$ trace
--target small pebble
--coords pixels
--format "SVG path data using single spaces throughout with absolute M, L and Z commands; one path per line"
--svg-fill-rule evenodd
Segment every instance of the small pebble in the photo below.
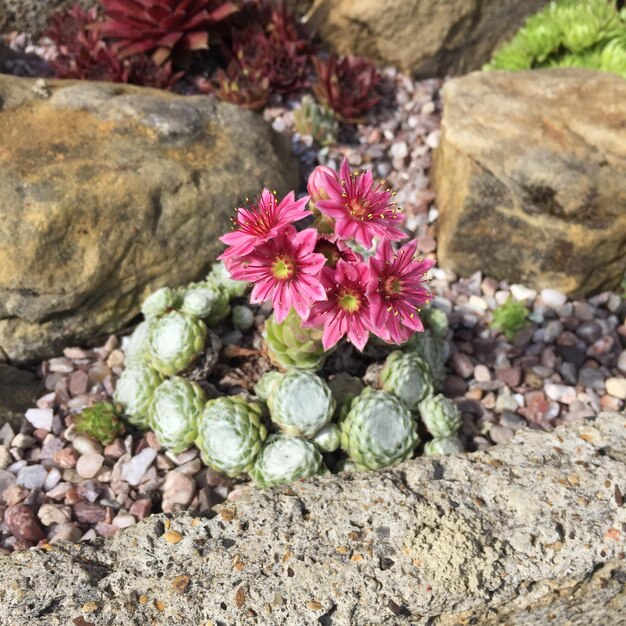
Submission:
M 134 486 L 139 485 L 145 473 L 156 457 L 157 451 L 149 447 L 144 449 L 138 454 L 130 459 L 123 467 L 121 475 L 122 479 Z
M 626 378 L 610 377 L 605 382 L 606 392 L 610 395 L 616 398 L 622 399 L 622 400 L 626 399 Z
M 0 446 L 0 470 L 5 470 L 12 463 L 13 459 L 9 451 L 9 447 L 2 445 L 4 446 Z
M 16 538 L 24 541 L 37 542 L 46 537 L 34 512 L 27 506 L 23 504 L 14 504 L 7 508 L 4 515 L 4 522 L 9 530 Z
M 93 478 L 98 473 L 104 462 L 105 458 L 101 454 L 87 453 L 80 456 L 76 464 L 76 472 L 83 478 Z
M 477 364 L 474 369 L 474 379 L 478 382 L 489 382 L 491 379 L 491 375 L 490 371 L 488 367 L 482 364 Z
M 72 443 L 74 449 L 82 455 L 89 454 L 89 453 L 96 454 L 100 454 L 103 452 L 103 448 L 101 444 L 89 438 L 82 435 L 77 435 Z
M 34 465 L 21 468 L 17 474 L 16 483 L 19 485 L 28 489 L 38 489 L 42 488 L 47 477 L 47 470 L 41 465 Z
M 530 288 L 528 288 L 520 284 L 513 284 L 510 288 L 511 294 L 515 300 L 522 302 L 530 302 L 534 301 L 537 295 L 536 291 Z
M 25 414 L 26 419 L 36 428 L 43 429 L 49 432 L 52 428 L 52 424 L 54 413 L 51 408 L 31 408 L 26 411 Z
M 505 443 L 513 436 L 514 432 L 511 428 L 508 428 L 504 426 L 497 425 L 493 425 L 490 430 L 489 434 L 492 440 L 497 444 L 501 444 Z
M 106 512 L 104 508 L 96 504 L 85 502 L 77 502 L 74 506 L 74 514 L 79 522 L 87 524 L 93 524 L 104 521 Z
M 79 528 L 73 524 L 66 524 L 57 527 L 48 542 L 52 544 L 62 541 L 66 541 L 74 543 L 78 541 L 81 537 L 81 532 Z
M 53 462 L 59 467 L 63 469 L 71 468 L 75 467 L 78 457 L 77 452 L 69 448 L 64 448 L 58 452 L 53 455 Z
M 112 524 L 120 528 L 126 528 L 136 524 L 136 519 L 132 514 L 128 513 L 120 513 L 112 520 Z
M 51 526 L 55 524 L 67 524 L 71 521 L 72 513 L 70 506 L 51 504 L 43 504 L 39 509 L 37 515 L 43 525 L 47 526 Z
M 553 289 L 546 288 L 541 291 L 540 295 L 541 299 L 545 305 L 551 308 L 555 309 L 562 306 L 566 304 L 567 299 L 565 295 L 558 291 Z

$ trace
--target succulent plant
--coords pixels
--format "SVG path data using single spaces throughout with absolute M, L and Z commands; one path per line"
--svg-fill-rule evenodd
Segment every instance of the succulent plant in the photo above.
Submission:
M 337 408 L 336 412 L 340 412 L 343 407 L 362 392 L 365 386 L 362 380 L 358 377 L 352 376 L 345 372 L 339 372 L 330 379 L 327 383 L 336 402 Z
M 445 312 L 432 306 L 428 306 L 420 311 L 420 317 L 424 324 L 424 326 L 434 334 L 442 338 L 446 337 L 449 327 L 448 319 Z
M 209 28 L 236 12 L 238 7 L 235 3 L 223 0 L 101 0 L 106 19 L 98 28 L 102 36 L 115 40 L 119 58 L 125 58 L 141 53 L 151 53 L 156 64 L 163 64 L 173 53 L 188 52 L 208 48 L 209 40 Z
M 149 359 L 149 339 L 150 331 L 155 321 L 153 318 L 142 322 L 137 326 L 131 335 L 124 351 L 124 357 L 125 365 L 127 366 L 136 361 Z
M 333 423 L 329 423 L 319 430 L 311 440 L 316 445 L 320 451 L 328 453 L 336 451 L 339 448 L 341 440 L 341 435 L 339 427 Z
M 322 145 L 328 145 L 336 143 L 338 131 L 338 124 L 332 111 L 323 106 L 318 104 L 309 94 L 305 94 L 302 98 L 299 106 L 293 112 L 293 117 L 296 131 L 303 136 L 310 136 L 313 140 Z
M 419 411 L 421 419 L 429 433 L 436 438 L 446 438 L 456 434 L 461 425 L 461 416 L 459 411 L 453 401 L 440 394 L 424 399 L 419 406 Z
M 186 450 L 193 444 L 197 434 L 197 420 L 204 407 L 205 400 L 203 390 L 199 385 L 179 376 L 175 376 L 166 380 L 155 390 L 149 410 L 149 422 L 156 435 L 158 440 L 162 445 L 176 453 Z
M 261 408 L 257 403 L 249 402 L 239 396 L 229 397 L 225 396 L 208 401 L 198 420 L 198 431 L 196 442 L 204 462 L 210 467 L 231 477 L 236 477 L 251 470 L 255 460 L 260 451 L 267 436 L 267 430 L 262 422 Z
M 428 366 L 435 390 L 440 388 L 445 377 L 445 366 L 449 353 L 449 347 L 445 340 L 440 336 L 429 330 L 423 332 L 417 333 L 408 341 L 402 347 L 403 351 L 417 353 Z
M 195 84 L 201 92 L 214 94 L 219 100 L 240 106 L 244 108 L 256 111 L 261 109 L 267 104 L 270 94 L 269 81 L 260 70 L 255 69 L 251 70 L 242 66 L 236 61 L 231 61 L 225 70 L 219 68 L 210 82 L 202 80 Z
M 329 352 L 324 350 L 322 342 L 323 329 L 314 328 L 301 328 L 301 320 L 293 308 L 282 323 L 277 323 L 273 315 L 266 321 L 263 335 L 265 348 L 271 361 L 283 368 L 295 367 L 304 370 L 317 370 L 321 369 Z
M 171 311 L 158 319 L 150 330 L 149 341 L 149 355 L 152 366 L 162 374 L 166 376 L 171 376 L 187 368 L 203 349 L 207 330 L 206 325 L 200 320 L 177 311 Z
M 230 276 L 229 272 L 222 261 L 212 264 L 211 270 L 206 279 L 206 282 L 222 289 L 228 294 L 229 298 L 234 298 L 243 296 L 249 286 L 247 282 L 234 280 Z
M 84 409 L 75 419 L 75 431 L 79 434 L 84 435 L 98 441 L 103 445 L 108 445 L 124 432 L 125 428 L 119 417 L 119 413 L 117 408 L 113 403 L 105 402 L 100 402 Z
M 458 437 L 454 436 L 443 438 L 437 438 L 425 443 L 424 446 L 424 455 L 428 456 L 439 455 L 448 455 L 463 452 L 463 446 Z
M 273 371 L 269 371 L 263 375 L 253 388 L 257 397 L 264 401 L 268 400 L 274 389 L 279 383 L 285 375 L 284 373 Z
M 338 117 L 345 122 L 357 123 L 363 121 L 366 113 L 379 102 L 380 96 L 376 90 L 382 79 L 375 67 L 367 60 L 356 57 L 339 57 L 331 55 L 326 59 L 314 56 L 313 61 L 317 76 L 317 81 L 312 88 L 319 102 L 335 111 Z
M 146 297 L 142 305 L 141 310 L 146 319 L 158 317 L 170 310 L 178 308 L 181 303 L 181 298 L 178 291 L 169 287 L 162 287 Z
M 139 360 L 133 362 L 125 368 L 117 382 L 114 397 L 115 401 L 123 407 L 125 416 L 129 422 L 140 428 L 145 429 L 149 428 L 149 407 L 157 388 L 163 381 L 162 375 L 151 367 L 148 363 Z
M 127 83 L 169 89 L 180 79 L 181 73 L 173 74 L 170 62 L 158 67 L 147 55 L 136 55 L 127 59 L 121 60 L 109 43 L 103 40 L 95 27 L 98 25 L 98 14 L 96 6 L 86 11 L 78 4 L 69 10 L 57 13 L 51 17 L 50 25 L 45 34 L 55 43 L 58 49 L 58 54 L 51 64 L 57 78 L 92 80 Z
M 272 390 L 268 400 L 268 404 L 273 422 L 285 433 L 292 436 L 312 437 L 331 420 L 335 409 L 335 401 L 327 384 L 313 372 L 291 369 L 283 376 Z
M 419 442 L 415 423 L 410 412 L 400 400 L 388 392 L 368 388 L 355 398 L 345 410 L 340 423 L 341 435 L 341 446 L 360 469 L 378 469 L 394 465 L 408 459 Z
M 626 77 L 626 62 L 621 61 L 622 51 L 626 52 L 626 13 L 618 11 L 614 2 L 603 0 L 562 0 L 547 4 L 543 10 L 527 19 L 526 23 L 516 34 L 513 39 L 498 50 L 491 61 L 484 69 L 495 69 L 516 70 L 543 67 L 580 67 L 614 72 Z
M 296 480 L 310 477 L 322 473 L 324 468 L 321 454 L 312 442 L 299 437 L 291 437 L 280 434 L 276 434 L 269 437 L 265 445 L 259 454 L 250 473 L 257 487 L 264 488 L 290 483 Z
M 513 339 L 517 331 L 525 327 L 529 324 L 528 319 L 528 310 L 524 304 L 509 297 L 506 302 L 501 305 L 493 311 L 493 320 L 490 324 L 492 328 L 502 331 L 509 340 Z
M 225 318 L 230 313 L 229 296 L 225 290 L 208 282 L 193 283 L 184 289 L 181 310 L 191 316 L 203 319 L 209 326 L 213 326 Z
M 388 355 L 380 374 L 380 380 L 381 388 L 395 395 L 413 412 L 418 410 L 419 403 L 427 397 L 433 394 L 433 387 L 432 380 L 428 366 L 424 360 L 415 352 L 404 352 L 397 350 Z
M 242 305 L 238 305 L 233 307 L 231 316 L 232 318 L 233 325 L 237 330 L 245 332 L 251 329 L 254 324 L 254 313 L 248 306 Z

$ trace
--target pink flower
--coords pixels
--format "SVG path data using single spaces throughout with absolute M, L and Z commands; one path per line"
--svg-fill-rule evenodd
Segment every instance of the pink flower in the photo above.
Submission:
M 221 237 L 220 240 L 230 247 L 218 258 L 223 260 L 233 257 L 246 255 L 256 247 L 272 239 L 287 226 L 310 215 L 310 211 L 305 208 L 309 200 L 308 196 L 296 201 L 292 191 L 278 204 L 276 198 L 268 189 L 263 189 L 261 196 L 257 204 L 251 204 L 249 208 L 237 208 L 237 215 L 234 221 L 235 230 Z
M 335 269 L 339 260 L 343 260 L 351 264 L 355 264 L 363 261 L 363 257 L 358 253 L 353 250 L 343 241 L 339 239 L 336 235 L 320 235 L 316 243 L 315 252 L 323 254 L 326 259 L 326 265 Z
M 404 219 L 398 208 L 392 201 L 393 192 L 381 188 L 380 184 L 374 186 L 372 175 L 370 171 L 360 174 L 351 174 L 347 159 L 344 159 L 338 175 L 327 168 L 316 175 L 315 189 L 322 189 L 328 195 L 328 199 L 320 199 L 315 203 L 320 212 L 336 220 L 335 233 L 343 239 L 353 239 L 367 248 L 371 248 L 373 237 L 386 238 L 390 240 L 400 240 L 408 236 L 397 227 Z
M 369 258 L 369 282 L 367 294 L 371 304 L 371 319 L 373 331 L 385 340 L 400 344 L 406 341 L 417 331 L 423 331 L 423 326 L 418 314 L 421 306 L 429 302 L 431 295 L 425 287 L 425 274 L 435 263 L 430 260 L 415 260 L 417 241 L 413 240 L 403 246 L 396 252 L 388 239 L 384 239 L 379 243 L 375 256 Z
M 227 266 L 234 279 L 250 282 L 254 284 L 250 299 L 253 304 L 269 300 L 273 303 L 275 318 L 280 324 L 285 318 L 292 306 L 301 318 L 306 318 L 313 301 L 326 299 L 326 294 L 318 276 L 325 263 L 325 256 L 314 252 L 318 233 L 313 229 L 306 229 L 298 233 L 294 226 L 288 226 L 272 239 L 259 245 L 248 255 L 240 258 L 227 260 Z
M 326 290 L 327 301 L 317 302 L 312 306 L 308 317 L 303 326 L 312 327 L 324 326 L 322 341 L 324 349 L 329 350 L 345 335 L 359 350 L 363 350 L 368 339 L 370 327 L 370 306 L 366 293 L 368 278 L 368 268 L 365 263 L 351 264 L 343 260 L 339 260 L 335 269 L 326 266 L 322 271 L 320 277 L 322 283 Z
M 324 200 L 330 197 L 326 190 L 326 178 L 329 176 L 336 180 L 336 173 L 330 168 L 323 165 L 318 165 L 310 175 L 307 182 L 307 190 L 310 196 L 312 204 L 316 204 L 320 200 Z

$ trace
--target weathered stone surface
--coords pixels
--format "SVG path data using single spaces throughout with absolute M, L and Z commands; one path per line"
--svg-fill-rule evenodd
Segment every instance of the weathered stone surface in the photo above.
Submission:
M 33 406 L 41 387 L 41 383 L 37 376 L 33 373 L 0 363 L 0 427 L 5 423 L 9 423 L 15 432 L 19 431 L 24 418 L 24 414 L 27 409 Z
M 478 68 L 489 59 L 497 46 L 508 40 L 523 23 L 525 18 L 546 5 L 546 0 L 448 0 L 444 2 L 436 0 L 317 0 L 311 10 L 309 22 L 325 41 L 342 54 L 355 54 L 368 57 L 382 64 L 390 64 L 419 76 L 442 76 L 446 74 L 461 74 Z
M 450 81 L 444 88 L 444 108 L 440 146 L 435 154 L 434 174 L 439 212 L 438 261 L 466 276 L 480 269 L 497 278 L 504 278 L 540 289 L 548 286 L 576 296 L 618 286 L 626 268 L 626 80 L 614 75 L 574 69 L 555 69 L 514 73 L 500 72 L 476 73 Z
M 8 32 L 14 30 L 25 31 L 37 36 L 44 30 L 51 15 L 58 11 L 71 8 L 76 2 L 87 8 L 94 5 L 93 0 L 3 0 L 0 4 L 0 32 Z
M 550 623 L 595 626 L 622 623 L 626 608 L 626 511 L 622 494 L 626 492 L 626 415 L 613 413 L 548 433 L 522 429 L 509 443 L 484 453 L 417 459 L 385 472 L 325 477 L 248 495 L 219 507 L 213 519 L 156 515 L 109 540 L 87 545 L 64 545 L 48 551 L 31 551 L 0 560 L 0 613 L 12 626 L 69 624 L 90 606 L 86 621 L 111 626 L 133 624 L 253 624 L 297 626 L 316 623 L 346 626 L 357 624 L 501 624 L 531 626 Z
M 260 116 L 204 96 L 184 97 L 149 89 L 109 84 L 51 82 L 49 99 L 37 96 L 33 81 L 0 75 L 0 346 L 14 362 L 50 356 L 66 345 L 119 329 L 137 314 L 142 298 L 158 286 L 183 284 L 202 276 L 222 245 L 216 238 L 229 227 L 228 219 L 236 205 L 257 193 L 264 184 L 283 193 L 297 184 L 297 163 L 287 140 L 273 131 Z

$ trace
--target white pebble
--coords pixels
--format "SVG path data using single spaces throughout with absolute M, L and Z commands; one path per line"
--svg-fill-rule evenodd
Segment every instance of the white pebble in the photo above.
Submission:
M 61 478 L 61 474 L 59 470 L 55 467 L 54 467 L 49 470 L 48 474 L 44 483 L 44 491 L 48 491 L 52 489 L 60 482 Z
M 102 446 L 98 442 L 81 435 L 77 435 L 74 439 L 72 443 L 73 446 L 76 451 L 83 455 L 92 453 L 93 454 L 101 454 L 103 450 Z
M 537 295 L 537 291 L 520 284 L 513 284 L 510 288 L 511 294 L 515 300 L 522 302 L 530 302 L 534 300 Z
M 575 401 L 577 397 L 576 389 L 570 386 L 557 384 L 547 383 L 544 388 L 547 397 L 551 400 L 557 401 L 568 405 Z
M 547 288 L 542 290 L 540 295 L 542 300 L 545 305 L 552 308 L 556 308 L 565 305 L 567 299 L 565 295 L 557 290 Z
M 15 434 L 13 430 L 7 421 L 0 429 L 0 445 L 9 445 L 15 436 Z
M 440 130 L 435 130 L 428 134 L 425 140 L 425 144 L 433 150 L 437 148 L 439 144 L 440 138 Z
M 52 504 L 43 504 L 39 509 L 37 514 L 42 523 L 46 526 L 51 526 L 55 524 L 68 524 L 71 520 L 71 508 L 68 506 Z
M 7 446 L 2 445 L 0 448 L 0 469 L 3 470 L 7 468 L 13 462 L 13 458 L 11 455 Z
M 128 513 L 120 513 L 112 520 L 112 524 L 120 528 L 126 528 L 136 524 L 136 521 L 134 516 Z
M 606 392 L 610 395 L 616 398 L 622 399 L 626 399 L 626 378 L 611 377 L 606 380 L 605 384 L 606 388 Z
M 468 301 L 466 306 L 474 311 L 479 313 L 487 311 L 487 304 L 486 300 L 479 296 L 475 295 L 471 295 Z
M 54 414 L 52 409 L 48 408 L 31 408 L 26 411 L 25 414 L 26 419 L 37 429 L 43 429 L 49 432 L 52 428 L 52 423 Z
M 87 453 L 80 456 L 76 464 L 76 470 L 80 476 L 87 479 L 92 478 L 98 473 L 104 462 L 104 456 L 96 453 Z
M 491 380 L 491 374 L 488 367 L 482 364 L 477 364 L 474 369 L 474 377 L 477 382 L 487 382 Z
M 35 465 L 24 467 L 17 473 L 16 483 L 28 489 L 38 489 L 44 486 L 47 475 L 46 469 L 40 465 Z
M 402 142 L 396 142 L 391 145 L 389 152 L 390 156 L 394 159 L 403 159 L 407 157 L 409 153 L 409 150 L 406 142 L 400 141 Z
M 139 485 L 145 473 L 156 457 L 157 451 L 149 447 L 144 449 L 138 454 L 130 459 L 124 466 L 121 473 L 121 478 L 131 485 L 135 486 Z

